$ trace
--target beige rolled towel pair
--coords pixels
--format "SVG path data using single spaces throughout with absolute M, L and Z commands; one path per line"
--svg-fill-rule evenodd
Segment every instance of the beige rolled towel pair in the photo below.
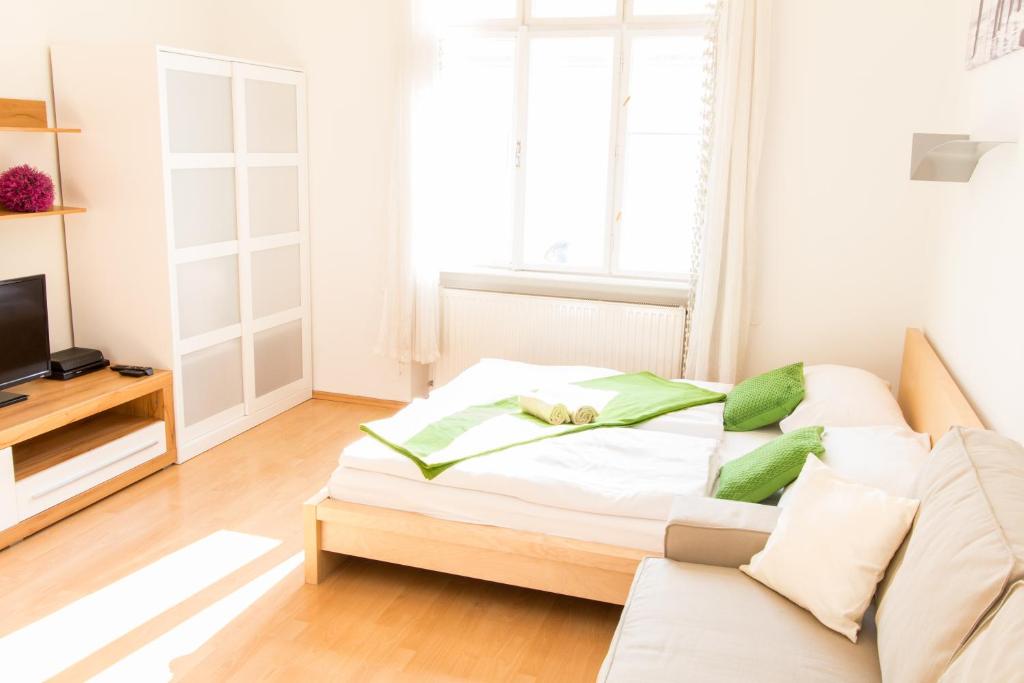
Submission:
M 554 389 L 540 390 L 519 396 L 518 399 L 521 410 L 550 424 L 557 426 L 566 424 L 583 425 L 596 421 L 600 414 L 600 410 L 589 402 L 583 402 L 590 398 L 597 398 L 602 405 L 606 401 L 602 395 L 609 392 L 595 392 L 576 387 L 559 387 Z

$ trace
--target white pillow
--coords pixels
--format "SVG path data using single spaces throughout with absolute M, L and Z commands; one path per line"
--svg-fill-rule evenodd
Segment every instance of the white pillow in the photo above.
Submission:
M 819 460 L 832 469 L 836 475 L 846 480 L 881 489 L 893 496 L 909 496 L 920 469 L 930 452 L 930 439 L 928 435 L 916 433 L 899 427 L 863 427 L 859 428 L 827 428 L 823 436 L 824 455 Z M 778 505 L 785 506 L 791 497 L 794 485 L 787 487 Z
M 878 489 L 842 480 L 812 454 L 808 458 L 765 548 L 739 569 L 809 611 L 823 624 L 856 642 L 863 616 L 888 565 L 911 527 L 919 501 L 892 496 Z
M 780 428 L 785 433 L 809 426 L 842 427 L 895 426 L 910 429 L 886 381 L 863 369 L 837 365 L 817 365 L 805 367 L 805 398 L 790 415 L 780 422 Z

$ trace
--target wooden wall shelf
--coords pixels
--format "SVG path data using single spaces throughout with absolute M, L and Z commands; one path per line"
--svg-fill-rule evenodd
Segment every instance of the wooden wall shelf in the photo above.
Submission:
M 0 126 L 0 132 L 25 133 L 81 133 L 81 129 L 75 128 L 36 127 L 2 126 Z
M 45 100 L 27 100 L 5 99 L 0 98 L 0 132 L 51 133 L 80 133 L 81 129 L 73 128 L 50 127 L 48 123 Z
M 50 210 L 41 212 L 16 212 L 10 211 L 0 208 L 0 221 L 9 220 L 14 220 L 24 218 L 33 218 L 81 213 L 86 213 L 86 208 L 65 206 L 53 206 Z

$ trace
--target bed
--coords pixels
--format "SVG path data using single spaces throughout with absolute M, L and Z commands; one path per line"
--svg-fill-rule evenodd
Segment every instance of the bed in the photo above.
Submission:
M 672 495 L 704 495 L 694 484 L 664 489 L 654 480 L 638 501 L 586 489 L 564 490 L 556 487 L 527 489 L 520 480 L 503 476 L 500 459 L 490 456 L 465 463 L 444 474 L 445 486 L 418 479 L 400 468 L 414 466 L 399 459 L 375 462 L 373 447 L 364 445 L 345 451 L 350 467 L 339 467 L 326 487 L 304 506 L 306 582 L 318 584 L 347 556 L 356 556 L 617 604 L 624 603 L 637 564 L 645 556 L 660 555 L 665 517 L 658 513 Z M 920 330 L 907 330 L 898 401 L 912 428 L 937 438 L 952 424 L 978 427 L 982 424 Z M 702 440 L 715 439 L 715 407 L 687 410 L 686 425 L 665 421 L 653 428 L 665 435 L 643 434 L 643 444 L 655 444 L 664 437 L 666 448 L 683 444 L 700 451 Z M 748 433 L 717 435 L 709 465 L 713 468 L 777 436 L 777 428 Z M 557 496 L 577 496 L 576 505 L 559 505 Z M 606 430 L 595 430 L 590 438 L 610 438 Z M 622 430 L 623 448 L 629 447 L 630 430 Z M 569 368 L 565 381 L 579 379 Z M 445 387 L 433 393 L 444 397 Z

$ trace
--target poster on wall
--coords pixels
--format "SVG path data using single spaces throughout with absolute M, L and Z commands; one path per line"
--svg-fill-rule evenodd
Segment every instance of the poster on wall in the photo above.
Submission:
M 975 0 L 978 4 L 977 10 L 972 16 L 968 45 L 967 68 L 973 68 L 1008 54 L 1016 50 L 1024 48 L 1024 0 Z

